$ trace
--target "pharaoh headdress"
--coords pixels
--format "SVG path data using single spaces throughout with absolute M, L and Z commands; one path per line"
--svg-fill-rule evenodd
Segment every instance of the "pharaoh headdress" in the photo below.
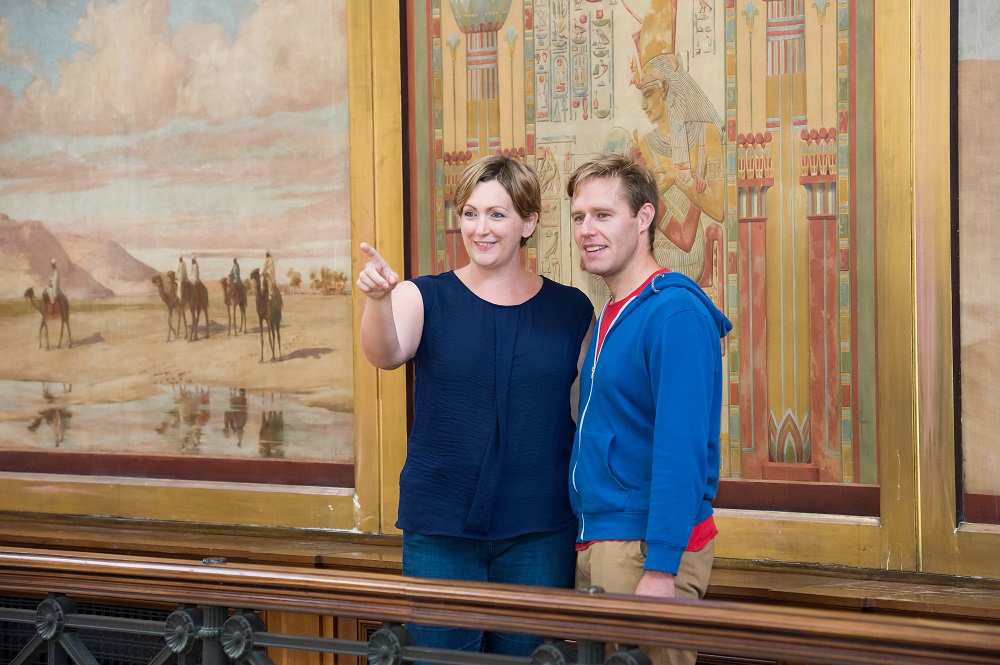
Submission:
M 701 88 L 690 76 L 675 50 L 677 10 L 677 0 L 652 0 L 643 20 L 641 28 L 636 38 L 639 65 L 633 75 L 640 90 L 653 84 L 667 90 L 666 98 L 670 119 L 670 140 L 674 165 L 685 165 L 690 163 L 690 147 L 700 132 L 700 123 L 709 123 L 721 129 L 723 121 Z

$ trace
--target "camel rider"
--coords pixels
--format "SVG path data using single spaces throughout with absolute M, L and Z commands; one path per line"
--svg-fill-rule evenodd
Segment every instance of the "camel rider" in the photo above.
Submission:
M 241 281 L 240 267 L 238 263 L 237 258 L 233 258 L 233 266 L 229 274 L 229 278 L 230 284 L 234 289 L 238 289 L 242 282 Z
M 277 290 L 276 275 L 276 270 L 275 263 L 270 251 L 266 251 L 266 256 L 263 268 L 263 274 L 264 284 L 268 294 L 269 299 L 273 299 Z
M 200 270 L 196 258 L 193 257 L 191 261 L 192 265 L 191 270 L 191 280 L 195 285 L 200 284 Z
M 182 256 L 179 259 L 178 267 L 176 272 L 177 286 L 177 294 L 179 298 L 183 299 L 185 286 L 189 283 L 187 269 Z
M 61 290 L 60 276 L 56 261 L 52 258 L 51 263 L 52 270 L 47 289 L 47 293 L 49 301 L 48 306 L 51 313 L 55 313 Z

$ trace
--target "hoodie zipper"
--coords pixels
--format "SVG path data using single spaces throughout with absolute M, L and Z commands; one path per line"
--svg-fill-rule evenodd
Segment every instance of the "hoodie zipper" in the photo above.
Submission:
M 584 422 L 593 392 L 593 378 L 596 371 L 596 367 L 598 355 L 595 351 L 595 358 L 590 371 L 590 383 L 588 395 L 586 403 L 580 415 L 580 421 L 578 427 L 581 433 L 577 438 L 577 457 L 572 472 L 572 482 L 574 490 L 579 494 L 576 479 L 576 473 L 581 451 L 582 430 Z M 581 507 L 580 522 L 580 539 L 584 541 L 585 525 L 585 517 Z
M 590 384 L 586 403 L 580 414 L 578 429 L 582 435 L 584 423 L 593 393 L 594 382 L 593 380 L 603 343 L 598 348 L 595 342 L 595 356 L 590 371 Z M 633 301 L 640 297 L 641 293 L 633 297 L 620 309 L 611 323 L 605 335 L 604 342 L 611 333 L 618 321 L 629 308 Z M 581 441 L 583 436 L 577 436 L 577 456 L 571 474 L 571 479 L 574 491 L 579 492 L 576 480 L 576 473 L 582 446 Z M 585 526 L 585 516 L 581 508 L 579 540 L 584 540 Z M 597 329 L 599 335 L 600 324 L 606 311 L 607 306 L 611 301 L 610 296 L 602 309 L 601 315 L 597 321 Z
M 595 357 L 590 369 L 590 384 L 587 399 L 584 407 L 581 411 L 578 425 L 578 429 L 580 433 L 577 437 L 577 453 L 571 475 L 573 488 L 579 495 L 579 491 L 576 480 L 576 473 L 581 452 L 581 443 L 583 426 L 592 396 L 594 383 L 593 380 L 596 370 L 596 365 L 599 358 L 599 350 L 595 342 Z M 585 530 L 585 517 L 581 507 L 580 522 L 580 529 L 579 538 L 583 541 Z M 600 325 L 604 315 L 604 311 L 610 301 L 610 297 L 602 310 L 601 314 L 597 321 L 597 330 L 600 331 Z M 610 326 L 608 332 L 610 334 Z
M 590 369 L 590 384 L 587 399 L 584 407 L 580 414 L 578 429 L 582 432 L 583 426 L 592 396 L 593 392 L 593 380 L 596 370 L 596 366 L 598 359 L 598 355 L 595 349 L 595 357 Z M 576 474 L 581 446 L 580 441 L 580 437 L 577 437 L 577 460 L 572 471 L 572 477 L 573 487 L 575 491 L 579 492 L 576 482 Z M 598 326 L 600 321 L 598 319 Z

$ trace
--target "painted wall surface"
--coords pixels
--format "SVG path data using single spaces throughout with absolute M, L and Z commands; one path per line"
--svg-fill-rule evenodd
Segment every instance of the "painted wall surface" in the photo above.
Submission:
M 1000 176 L 992 162 L 993 151 L 1000 150 L 1000 138 L 986 119 L 1000 106 L 1000 4 L 986 0 L 962 0 L 958 5 L 959 34 L 958 55 L 958 223 L 959 297 L 961 385 L 961 440 L 963 463 L 967 508 L 983 501 L 996 505 L 1000 500 L 1000 479 L 994 471 L 1000 466 L 1000 448 L 996 444 L 996 433 L 1000 427 L 1000 363 L 997 352 L 1000 347 L 1000 285 L 990 276 L 1000 256 L 1000 243 L 993 226 L 1000 210 Z M 966 515 L 974 522 L 976 514 Z M 995 516 L 1000 510 L 993 508 L 991 512 Z
M 873 60 L 872 41 L 873 3 L 860 0 L 450 0 L 426 0 L 414 8 L 416 183 L 418 204 L 412 230 L 415 273 L 435 273 L 460 267 L 467 260 L 451 205 L 451 188 L 465 165 L 479 156 L 499 151 L 521 158 L 537 169 L 543 188 L 543 215 L 523 258 L 537 272 L 585 290 L 599 308 L 608 294 L 602 282 L 582 272 L 570 227 L 565 182 L 576 167 L 590 156 L 609 151 L 631 154 L 654 171 L 662 188 L 654 251 L 660 264 L 694 277 L 734 323 L 723 361 L 730 377 L 724 396 L 722 477 L 790 483 L 829 482 L 871 486 L 878 483 L 874 358 Z
M 245 472 L 199 462 L 225 460 L 346 464 L 353 464 L 353 347 L 350 285 L 351 262 L 345 0 L 111 0 L 98 2 L 5 0 L 0 7 L 0 329 L 6 345 L 0 356 L 0 446 L 3 471 L 18 470 L 14 452 L 95 455 L 91 472 L 129 475 L 129 466 L 102 467 L 105 453 L 168 457 L 163 465 L 142 472 L 176 478 L 171 456 L 195 461 L 191 477 L 246 481 Z M 63 316 L 46 316 L 45 295 L 66 297 Z M 169 282 L 183 271 L 194 288 L 192 295 Z M 251 475 L 262 481 L 287 482 L 265 471 Z M 53 470 L 83 469 L 66 460 Z M 270 271 L 276 284 L 264 294 Z M 229 281 L 238 262 L 240 279 Z

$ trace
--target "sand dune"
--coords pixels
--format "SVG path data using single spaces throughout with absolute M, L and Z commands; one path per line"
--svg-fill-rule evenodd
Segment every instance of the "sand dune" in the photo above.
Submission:
M 149 293 L 149 280 L 156 272 L 153 268 L 136 259 L 117 243 L 110 241 L 98 240 L 70 234 L 57 234 L 56 237 L 74 263 L 85 270 L 97 281 L 115 295 L 135 295 Z
M 51 272 L 51 261 L 55 260 L 60 272 L 62 289 L 71 298 L 97 298 L 115 295 L 130 295 L 148 292 L 147 282 L 155 271 L 133 257 L 117 243 L 69 234 L 56 236 L 40 221 L 18 222 L 0 212 L 0 299 L 11 299 L 19 297 L 31 286 L 38 294 L 48 284 Z

